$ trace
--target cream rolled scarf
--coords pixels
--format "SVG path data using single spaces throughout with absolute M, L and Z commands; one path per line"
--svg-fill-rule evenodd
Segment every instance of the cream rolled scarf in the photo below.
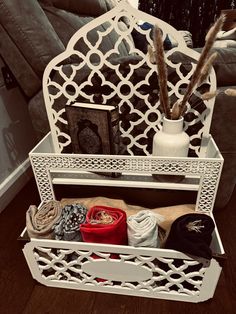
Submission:
M 163 221 L 163 217 L 149 210 L 142 210 L 134 215 L 129 216 L 127 220 L 128 243 L 130 246 L 141 247 L 159 247 L 160 245 L 158 238 L 158 222 Z
M 62 209 L 60 202 L 52 200 L 53 201 L 49 201 L 43 205 L 38 209 L 35 205 L 31 205 L 27 211 L 26 214 L 26 226 L 29 237 L 36 238 L 42 238 L 53 239 L 54 237 L 54 232 L 52 228 L 55 223 L 59 220 L 61 215 Z

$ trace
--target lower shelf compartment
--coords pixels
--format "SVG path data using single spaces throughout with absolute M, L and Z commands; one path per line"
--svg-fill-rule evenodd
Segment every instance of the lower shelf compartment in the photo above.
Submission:
M 212 250 L 217 255 L 209 261 L 193 258 L 180 252 L 173 250 L 154 248 L 139 248 L 128 246 L 61 241 L 41 239 L 32 239 L 26 243 L 23 251 L 32 275 L 34 279 L 47 286 L 147 297 L 192 302 L 201 302 L 213 297 L 214 293 L 222 268 L 218 258 L 224 252 L 218 231 L 215 229 L 211 246 Z M 213 139 L 209 136 L 203 155 L 199 157 L 184 158 L 149 156 L 103 155 L 68 154 L 55 153 L 51 132 L 30 152 L 30 157 L 41 199 L 44 202 L 55 199 L 54 186 L 67 185 L 87 186 L 99 188 L 108 187 L 121 188 L 125 190 L 129 187 L 143 189 L 181 190 L 189 192 L 197 192 L 195 209 L 200 212 L 212 215 L 214 204 L 223 163 L 223 159 Z M 183 182 L 159 182 L 154 180 L 152 175 L 184 176 Z M 121 177 L 111 178 L 91 177 L 94 172 L 122 173 Z M 173 196 L 172 192 L 167 200 Z
M 174 250 L 147 248 L 139 248 L 128 246 L 124 246 L 62 241 L 42 239 L 32 239 L 25 244 L 23 251 L 34 280 L 35 279 L 42 284 L 47 286 L 83 290 L 129 295 L 182 301 L 193 302 L 200 302 L 212 298 L 220 275 L 222 267 L 215 257 L 209 261 L 202 259 L 194 259 L 180 252 Z M 219 256 L 224 253 L 220 238 L 216 228 L 211 245 L 213 251 Z

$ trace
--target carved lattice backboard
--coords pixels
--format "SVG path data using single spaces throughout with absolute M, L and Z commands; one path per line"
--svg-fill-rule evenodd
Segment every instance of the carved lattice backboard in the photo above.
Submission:
M 166 63 L 168 67 L 168 88 L 171 104 L 183 97 L 183 92 L 189 82 L 199 56 L 197 52 L 187 47 L 181 34 L 167 23 L 140 11 L 132 7 L 125 1 L 119 1 L 115 8 L 90 22 L 76 32 L 69 42 L 65 51 L 53 59 L 48 65 L 44 73 L 43 84 L 43 91 L 54 144 L 55 152 L 70 152 L 71 144 L 65 112 L 65 106 L 73 105 L 76 101 L 111 105 L 118 104 L 120 115 L 120 129 L 123 141 L 127 148 L 126 153 L 133 155 L 150 155 L 152 148 L 152 138 L 154 134 L 162 126 L 162 111 L 160 106 L 158 86 L 158 78 L 156 65 L 150 62 L 148 54 L 138 49 L 133 39 L 135 33 L 141 35 L 144 44 L 153 45 L 151 29 L 143 30 L 139 25 L 141 20 L 153 25 L 158 24 L 163 33 L 163 40 L 169 37 L 174 38 L 178 46 L 166 51 Z M 203 137 L 208 137 L 214 102 L 214 98 L 208 101 L 201 101 L 198 90 L 191 98 L 188 104 L 188 113 L 185 117 L 185 128 L 191 139 L 190 150 L 190 156 L 200 156 L 204 154 L 201 144 Z M 212 91 L 216 89 L 215 72 L 212 70 L 207 80 L 202 86 L 203 90 Z M 104 49 L 104 44 L 110 36 L 115 36 L 114 47 L 108 50 Z M 127 53 L 125 55 L 122 47 L 125 47 Z

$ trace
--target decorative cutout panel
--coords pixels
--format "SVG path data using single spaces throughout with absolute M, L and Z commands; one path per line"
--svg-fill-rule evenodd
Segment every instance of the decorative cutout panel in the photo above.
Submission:
M 168 85 L 169 95 L 172 105 L 177 99 L 181 99 L 195 67 L 199 54 L 188 48 L 179 32 L 165 22 L 144 13 L 131 6 L 124 0 L 119 2 L 115 8 L 84 26 L 71 38 L 65 52 L 54 58 L 48 65 L 45 71 L 43 81 L 43 89 L 54 145 L 56 152 L 71 152 L 71 144 L 65 112 L 65 105 L 73 105 L 76 101 L 111 105 L 118 104 L 120 115 L 120 128 L 122 140 L 126 147 L 126 153 L 130 155 L 149 155 L 152 150 L 152 138 L 156 131 L 162 127 L 162 111 L 160 107 L 157 70 L 156 65 L 151 63 L 146 51 L 148 43 L 153 46 L 151 29 L 142 29 L 139 24 L 141 20 L 153 25 L 157 23 L 162 30 L 165 43 L 171 36 L 176 42 L 177 46 L 166 51 L 166 61 L 168 68 Z M 189 156 L 202 156 L 201 147 L 201 141 L 209 132 L 214 100 L 202 101 L 199 96 L 199 91 L 195 91 L 188 104 L 188 113 L 185 117 L 185 128 L 191 139 Z M 208 79 L 200 89 L 213 91 L 217 88 L 214 71 L 212 71 Z
M 46 286 L 51 286 L 76 289 L 142 296 L 147 297 L 169 299 L 196 302 L 205 300 L 212 296 L 209 278 L 213 271 L 217 280 L 221 269 L 216 261 L 194 260 L 179 252 L 175 251 L 159 249 L 147 249 L 117 246 L 111 245 L 101 245 L 81 243 L 51 241 L 38 241 L 33 239 L 31 242 L 26 244 L 24 248 L 24 253 L 34 278 Z

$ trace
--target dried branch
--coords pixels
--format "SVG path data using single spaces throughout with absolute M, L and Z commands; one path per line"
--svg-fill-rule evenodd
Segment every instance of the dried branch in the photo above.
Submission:
M 235 97 L 236 95 L 236 89 L 234 89 L 228 88 L 230 89 L 226 89 L 224 92 L 226 95 Z
M 149 44 L 148 46 L 148 50 L 147 48 L 148 52 L 148 56 L 151 63 L 154 64 L 156 63 L 156 61 L 153 49 L 152 48 Z
M 176 101 L 172 107 L 171 114 L 171 119 L 176 120 L 180 118 L 181 109 L 180 106 L 180 102 L 178 101 Z
M 207 60 L 201 71 L 201 73 L 198 84 L 200 86 L 206 79 L 210 71 L 210 67 L 211 68 L 213 63 L 217 57 L 219 53 L 215 52 L 211 54 Z
M 164 50 L 162 36 L 160 28 L 156 25 L 154 28 L 154 41 L 155 55 L 159 77 L 158 79 L 160 94 L 160 101 L 166 118 L 170 119 L 171 118 L 169 100 L 167 86 L 167 71 L 164 54 Z
M 180 104 L 181 110 L 181 114 L 182 116 L 186 109 L 186 104 L 191 96 L 193 92 L 194 89 L 199 81 L 199 80 L 201 76 L 201 72 L 206 63 L 206 61 L 208 58 L 210 50 L 212 47 L 216 38 L 217 33 L 221 30 L 223 24 L 225 19 L 225 15 L 221 15 L 217 20 L 209 31 L 206 37 L 206 42 L 198 61 L 194 72 L 192 76 L 182 101 Z
M 192 109 L 197 110 L 195 109 L 202 105 L 202 100 L 208 100 L 216 96 L 217 95 L 217 91 L 213 92 L 207 92 L 202 95 L 199 93 L 197 101 L 195 101 L 191 107 Z
M 204 100 L 209 100 L 216 96 L 217 92 L 215 91 L 213 92 L 207 92 L 201 95 L 201 99 Z

